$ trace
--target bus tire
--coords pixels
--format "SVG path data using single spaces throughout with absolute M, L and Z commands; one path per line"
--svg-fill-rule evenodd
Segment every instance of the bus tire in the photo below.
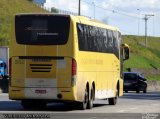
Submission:
M 94 89 L 92 85 L 92 87 L 89 95 L 90 97 L 88 101 L 87 108 L 88 109 L 92 109 L 93 105 L 94 97 Z
M 117 88 L 116 95 L 116 96 L 112 98 L 108 98 L 108 101 L 109 105 L 116 105 L 118 97 L 118 90 Z
M 87 109 L 87 105 L 89 100 L 89 89 L 86 87 L 84 95 L 84 99 L 82 103 L 81 101 L 79 104 L 80 109 L 83 110 Z

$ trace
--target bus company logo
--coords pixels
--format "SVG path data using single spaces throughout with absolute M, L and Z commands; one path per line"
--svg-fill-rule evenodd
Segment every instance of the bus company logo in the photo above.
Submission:
M 60 34 L 56 33 L 37 33 L 37 35 L 42 36 L 58 36 Z
M 143 114 L 142 115 L 142 119 L 159 119 L 160 118 L 160 114 L 156 113 L 145 113 Z
M 15 62 L 15 64 L 24 64 L 25 63 L 23 59 L 16 59 Z
M 30 31 L 47 31 L 49 29 L 38 27 L 39 28 L 35 27 L 25 27 L 25 30 Z

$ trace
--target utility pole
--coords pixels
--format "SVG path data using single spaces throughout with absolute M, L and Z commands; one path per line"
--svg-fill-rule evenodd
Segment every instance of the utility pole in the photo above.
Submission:
M 81 0 L 79 0 L 79 2 L 78 13 L 79 17 L 81 14 Z
M 92 2 L 94 11 L 93 10 L 94 16 L 94 20 L 95 18 L 95 2 Z
M 138 37 L 140 34 L 140 9 L 137 9 L 138 13 L 138 18 L 139 16 L 138 21 Z
M 150 17 L 155 16 L 152 14 L 145 14 L 145 17 L 142 19 L 145 20 L 145 46 L 147 49 L 147 29 L 148 31 L 147 26 L 147 22 Z

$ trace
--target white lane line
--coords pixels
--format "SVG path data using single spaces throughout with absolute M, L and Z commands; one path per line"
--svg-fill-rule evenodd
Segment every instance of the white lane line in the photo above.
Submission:
M 118 110 L 120 111 L 116 111 L 119 112 L 125 112 L 125 110 Z
M 89 119 L 97 119 L 97 117 L 89 117 L 91 118 L 86 118 Z
M 134 107 L 129 109 L 134 110 L 138 108 L 136 107 Z
M 159 104 L 150 104 L 153 106 L 159 106 Z

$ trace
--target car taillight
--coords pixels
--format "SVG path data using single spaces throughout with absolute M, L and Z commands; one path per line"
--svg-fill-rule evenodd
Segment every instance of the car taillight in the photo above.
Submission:
M 76 83 L 76 79 L 77 69 L 77 64 L 75 59 L 72 59 L 72 83 L 71 81 L 72 85 L 73 87 Z

